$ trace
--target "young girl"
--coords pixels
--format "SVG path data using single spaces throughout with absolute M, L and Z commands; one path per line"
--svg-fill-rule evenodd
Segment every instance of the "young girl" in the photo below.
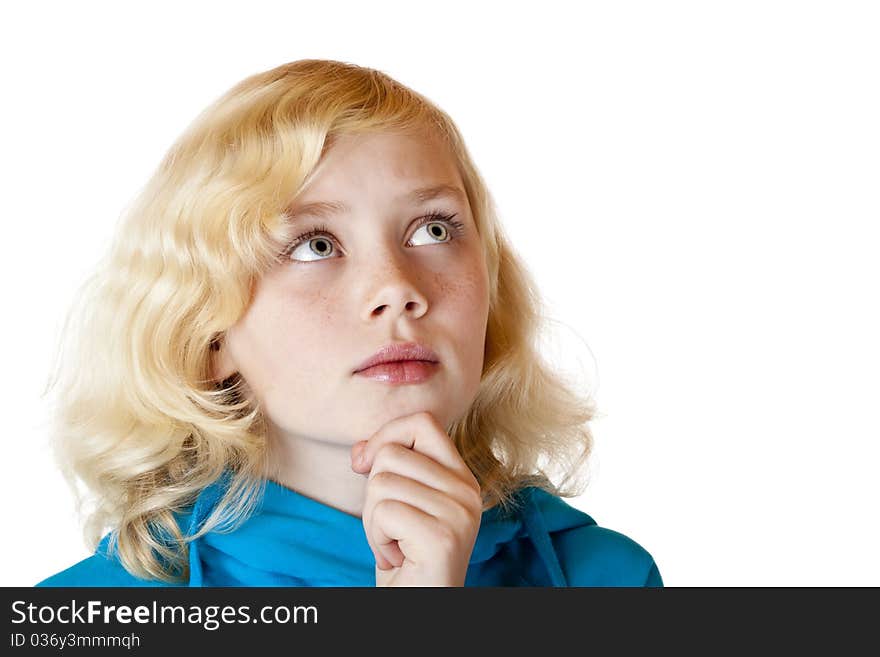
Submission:
M 543 360 L 536 346 L 542 315 L 534 284 L 503 233 L 493 203 L 452 119 L 429 100 L 379 71 L 336 61 L 301 60 L 246 78 L 204 111 L 172 147 L 118 228 L 111 252 L 82 290 L 64 332 L 69 345 L 52 384 L 57 386 L 54 422 L 58 459 L 80 502 L 93 502 L 85 532 L 94 555 L 38 583 L 53 586 L 663 586 L 655 561 L 637 542 L 598 524 L 560 498 L 582 494 L 578 478 L 591 449 L 592 400 L 571 390 Z

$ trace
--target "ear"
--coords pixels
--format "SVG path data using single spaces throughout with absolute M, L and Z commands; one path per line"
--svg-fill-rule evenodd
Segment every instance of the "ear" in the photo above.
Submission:
M 217 383 L 219 383 L 236 373 L 237 368 L 231 356 L 230 352 L 223 335 L 218 335 L 211 344 L 210 353 L 211 377 Z

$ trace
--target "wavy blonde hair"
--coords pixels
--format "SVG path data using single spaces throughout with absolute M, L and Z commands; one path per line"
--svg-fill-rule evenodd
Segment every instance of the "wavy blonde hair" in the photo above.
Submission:
M 508 510 L 518 489 L 533 485 L 559 496 L 577 496 L 584 490 L 583 468 L 593 445 L 588 423 L 595 413 L 590 395 L 578 392 L 543 360 L 537 342 L 543 319 L 542 304 L 530 273 L 510 246 L 495 213 L 493 201 L 452 119 L 426 98 L 377 70 L 336 61 L 310 59 L 288 63 L 244 79 L 206 108 L 177 139 L 119 222 L 110 249 L 78 292 L 63 327 L 56 364 L 47 389 L 56 389 L 50 427 L 58 465 L 74 490 L 87 544 L 94 549 L 106 527 L 124 568 L 138 577 L 176 583 L 188 581 L 188 543 L 209 531 L 232 531 L 251 513 L 260 497 L 267 463 L 267 426 L 259 404 L 246 393 L 246 382 L 237 374 L 220 383 L 211 379 L 211 347 L 247 310 L 256 281 L 275 264 L 292 234 L 284 212 L 337 135 L 358 132 L 435 130 L 447 143 L 461 174 L 489 267 L 490 299 L 483 371 L 479 391 L 469 410 L 448 432 L 484 490 L 484 509 L 499 505 Z M 189 536 L 179 524 L 179 513 L 191 507 L 200 491 L 226 473 L 229 477 L 227 490 L 197 532 Z M 551 471 L 563 479 L 554 485 Z

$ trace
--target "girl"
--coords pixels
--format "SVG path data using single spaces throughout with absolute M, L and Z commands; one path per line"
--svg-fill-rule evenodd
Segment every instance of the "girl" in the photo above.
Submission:
M 81 505 L 92 501 L 85 532 L 95 554 L 38 584 L 57 586 L 463 586 L 663 586 L 655 561 L 637 542 L 598 524 L 560 498 L 582 494 L 578 477 L 590 452 L 593 401 L 570 390 L 539 356 L 540 298 L 503 232 L 488 192 L 452 119 L 429 100 L 377 70 L 334 61 L 301 60 L 246 78 L 206 109 L 178 139 L 121 223 L 107 258 L 83 288 L 65 327 L 65 355 L 50 384 L 58 387 L 53 420 L 59 462 Z

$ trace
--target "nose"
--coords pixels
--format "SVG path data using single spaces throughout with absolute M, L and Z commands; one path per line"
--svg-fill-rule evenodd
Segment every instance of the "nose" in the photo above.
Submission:
M 373 278 L 374 284 L 370 289 L 362 317 L 366 321 L 379 316 L 389 316 L 393 318 L 404 315 L 411 319 L 416 319 L 427 313 L 428 303 L 426 298 L 421 292 L 417 280 L 417 276 L 413 268 L 402 262 L 400 257 L 389 254 L 383 261 Z

